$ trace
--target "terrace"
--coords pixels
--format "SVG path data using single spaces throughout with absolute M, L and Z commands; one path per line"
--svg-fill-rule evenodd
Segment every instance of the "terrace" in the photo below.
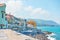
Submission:
M 0 40 L 37 40 L 37 39 L 30 37 L 20 33 L 18 33 L 15 31 L 8 29 L 0 29 Z

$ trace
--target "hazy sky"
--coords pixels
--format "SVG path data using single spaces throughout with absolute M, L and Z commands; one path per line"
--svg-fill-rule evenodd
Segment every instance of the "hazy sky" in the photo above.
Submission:
M 29 18 L 38 19 L 51 20 L 56 22 L 60 24 L 60 0 L 7 0 L 9 1 L 5 0 L 0 0 L 0 2 L 2 2 L 6 3 L 7 7 L 6 8 L 6 12 L 11 14 L 17 17 L 24 18 Z

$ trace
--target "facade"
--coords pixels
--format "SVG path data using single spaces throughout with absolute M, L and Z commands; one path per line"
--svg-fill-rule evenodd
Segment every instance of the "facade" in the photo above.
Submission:
M 1 28 L 6 28 L 7 24 L 6 23 L 7 21 L 5 19 L 5 11 L 6 5 L 4 3 L 0 3 L 0 28 L 3 29 Z

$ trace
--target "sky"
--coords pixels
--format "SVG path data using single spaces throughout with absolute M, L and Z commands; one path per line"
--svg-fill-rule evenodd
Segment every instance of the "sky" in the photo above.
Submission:
M 9 1 L 5 0 L 0 0 L 0 2 L 5 3 L 6 3 L 6 13 L 13 15 L 19 18 L 24 18 L 29 19 L 27 18 L 37 19 L 50 20 L 57 22 L 59 25 L 60 23 L 60 0 L 7 0 Z

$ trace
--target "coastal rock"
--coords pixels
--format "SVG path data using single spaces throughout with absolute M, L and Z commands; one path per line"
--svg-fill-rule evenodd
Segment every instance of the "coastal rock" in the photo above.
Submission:
M 48 33 L 48 35 L 51 34 L 52 34 L 52 32 L 44 31 L 44 35 L 45 33 L 47 35 Z
M 45 35 L 41 34 L 38 34 L 34 37 L 40 40 L 48 40 L 48 39 Z

